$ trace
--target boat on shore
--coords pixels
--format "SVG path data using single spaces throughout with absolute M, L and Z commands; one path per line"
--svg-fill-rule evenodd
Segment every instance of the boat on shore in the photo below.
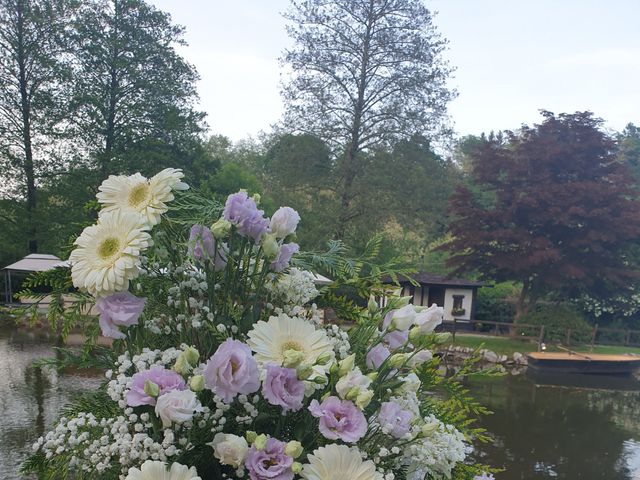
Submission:
M 610 375 L 630 375 L 640 370 L 640 356 L 629 354 L 595 354 L 591 353 L 585 354 L 573 352 L 532 352 L 527 354 L 528 367 L 534 370 L 545 372 L 568 373 Z

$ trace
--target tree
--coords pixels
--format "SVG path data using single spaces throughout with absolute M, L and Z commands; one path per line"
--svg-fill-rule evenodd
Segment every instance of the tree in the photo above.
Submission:
M 615 159 L 615 142 L 601 130 L 601 121 L 588 112 L 556 115 L 543 111 L 544 121 L 532 127 L 525 126 L 517 133 L 507 132 L 504 142 L 495 137 L 472 151 L 472 175 L 478 192 L 461 185 L 452 197 L 451 208 L 455 218 L 449 226 L 453 239 L 443 247 L 452 253 L 449 263 L 458 273 L 476 271 L 484 278 L 499 281 L 517 281 L 523 285 L 517 304 L 516 319 L 528 312 L 541 296 L 553 290 L 573 296 L 578 291 L 594 287 L 603 282 L 626 283 L 638 275 L 626 252 L 640 234 L 640 205 L 627 169 Z
M 631 123 L 628 123 L 622 132 L 618 133 L 617 137 L 618 147 L 618 156 L 621 161 L 626 164 L 635 177 L 636 183 L 640 182 L 640 128 Z
M 433 26 L 431 13 L 420 0 L 293 0 L 291 9 L 285 16 L 290 22 L 288 33 L 295 43 L 293 47 L 285 51 L 282 60 L 291 70 L 290 80 L 283 88 L 285 103 L 285 125 L 290 131 L 316 135 L 331 147 L 338 177 L 336 188 L 340 209 L 335 229 L 337 237 L 342 238 L 349 222 L 360 214 L 353 208 L 356 195 L 353 185 L 364 172 L 363 154 L 372 148 L 389 147 L 398 140 L 420 134 L 428 138 L 435 138 L 444 131 L 446 103 L 454 96 L 444 85 L 451 70 L 441 56 L 446 44 Z
M 183 28 L 172 24 L 169 15 L 156 9 L 142 0 L 94 0 L 84 3 L 75 26 L 76 79 L 74 97 L 76 127 L 79 135 L 87 141 L 86 148 L 98 167 L 102 178 L 109 174 L 136 169 L 148 174 L 170 163 L 174 166 L 184 166 L 177 163 L 197 152 L 199 142 L 193 139 L 200 133 L 203 114 L 194 110 L 193 105 L 197 98 L 195 83 L 198 78 L 195 69 L 176 53 L 175 46 L 183 44 Z M 146 157 L 146 162 L 141 165 L 142 157 Z
M 59 173 L 63 163 L 58 151 L 61 145 L 57 140 L 65 129 L 64 117 L 66 97 L 64 90 L 68 73 L 68 65 L 65 60 L 68 46 L 67 32 L 71 9 L 70 3 L 63 0 L 0 0 L 0 172 L 8 181 L 3 185 L 4 195 L 25 202 L 24 219 L 15 220 L 25 225 L 28 250 L 35 253 L 38 249 L 38 233 L 36 217 L 38 184 L 42 179 Z

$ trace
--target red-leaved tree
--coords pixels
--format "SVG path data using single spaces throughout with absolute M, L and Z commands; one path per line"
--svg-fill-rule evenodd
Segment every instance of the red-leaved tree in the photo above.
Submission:
M 540 297 L 552 291 L 570 294 L 591 288 L 602 282 L 624 284 L 637 277 L 637 271 L 625 254 L 629 247 L 640 238 L 640 206 L 628 170 L 616 160 L 616 143 L 600 129 L 602 121 L 589 112 L 557 115 L 544 111 L 544 120 L 541 124 L 523 128 L 515 133 L 509 131 L 504 139 L 489 138 L 476 146 L 471 154 L 471 186 L 460 186 L 451 198 L 451 210 L 454 218 L 450 226 L 452 240 L 443 247 L 452 253 L 449 264 L 457 274 L 474 270 L 486 280 L 521 282 L 522 288 L 517 305 L 516 320 L 529 311 Z

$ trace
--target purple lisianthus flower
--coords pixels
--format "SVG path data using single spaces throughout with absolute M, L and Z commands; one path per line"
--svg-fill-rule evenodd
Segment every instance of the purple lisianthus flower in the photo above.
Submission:
M 263 217 L 264 211 L 258 209 L 254 200 L 248 196 L 246 192 L 242 191 L 228 196 L 223 213 L 223 217 L 232 224 L 236 225 L 238 232 L 242 235 L 249 236 L 257 243 L 269 227 L 269 220 Z
M 389 346 L 390 349 L 394 350 L 406 344 L 409 338 L 409 330 L 395 330 L 384 335 L 384 339 L 385 343 Z M 388 328 L 393 318 L 394 311 L 389 311 L 385 316 L 382 326 L 385 331 Z
M 118 339 L 122 339 L 127 337 L 117 328 L 120 326 L 129 326 L 137 324 L 146 302 L 146 298 L 139 298 L 126 291 L 115 293 L 106 297 L 99 298 L 96 303 L 96 307 L 100 314 L 99 323 L 103 336 Z
M 398 439 L 403 438 L 411 429 L 411 422 L 414 416 L 413 413 L 408 410 L 403 409 L 398 403 L 392 401 L 390 402 L 383 402 L 378 415 L 378 419 L 383 431 L 384 432 Z
M 257 362 L 252 356 L 250 348 L 245 344 L 237 340 L 227 339 L 218 348 L 206 364 L 203 374 L 205 381 L 205 386 L 221 397 L 227 403 L 231 402 L 237 394 L 249 394 L 258 391 L 260 387 L 260 380 Z
M 280 272 L 284 270 L 288 265 L 293 255 L 299 251 L 299 245 L 295 243 L 288 243 L 282 245 L 279 250 L 276 258 L 270 265 L 271 269 L 276 272 Z
M 126 396 L 126 400 L 128 405 L 133 407 L 143 405 L 156 405 L 156 399 L 148 395 L 144 392 L 144 388 L 146 381 L 150 381 L 156 384 L 159 390 L 159 396 L 174 390 L 186 390 L 187 386 L 183 378 L 175 371 L 166 369 L 160 366 L 154 366 L 149 369 L 134 374 L 132 378 L 132 385 Z
M 201 225 L 196 224 L 191 227 L 188 245 L 188 253 L 194 260 L 202 262 L 209 261 L 213 261 L 215 270 L 222 270 L 226 265 L 227 261 L 226 257 L 227 251 L 226 245 L 222 244 L 217 248 L 215 239 L 210 229 Z
M 281 367 L 274 364 L 270 364 L 266 366 L 266 376 L 263 385 L 263 395 L 270 404 L 282 407 L 285 412 L 291 410 L 296 411 L 302 408 L 305 389 L 303 382 L 298 379 L 295 369 Z
M 262 450 L 258 450 L 253 446 L 248 452 L 245 461 L 245 466 L 249 473 L 251 480 L 291 480 L 295 477 L 291 467 L 293 463 L 293 458 L 285 453 L 285 443 L 273 438 L 269 438 L 266 443 L 266 447 Z
M 366 359 L 366 364 L 368 368 L 373 369 L 378 369 L 383 362 L 390 356 L 390 350 L 386 346 L 382 344 L 378 344 L 371 349 L 367 354 Z
M 313 416 L 320 419 L 319 424 L 319 429 L 324 437 L 332 440 L 339 439 L 348 443 L 354 443 L 364 436 L 367 430 L 367 421 L 362 411 L 358 409 L 354 403 L 348 400 L 341 400 L 337 397 L 331 395 L 320 404 L 314 398 L 308 408 Z

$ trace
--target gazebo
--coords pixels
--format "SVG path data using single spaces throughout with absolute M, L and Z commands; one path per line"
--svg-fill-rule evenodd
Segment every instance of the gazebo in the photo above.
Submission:
M 4 303 L 11 304 L 13 299 L 12 279 L 20 276 L 24 277 L 31 273 L 49 270 L 64 263 L 61 259 L 54 255 L 47 254 L 33 253 L 12 264 L 5 267 L 2 270 L 5 276 L 5 280 Z

